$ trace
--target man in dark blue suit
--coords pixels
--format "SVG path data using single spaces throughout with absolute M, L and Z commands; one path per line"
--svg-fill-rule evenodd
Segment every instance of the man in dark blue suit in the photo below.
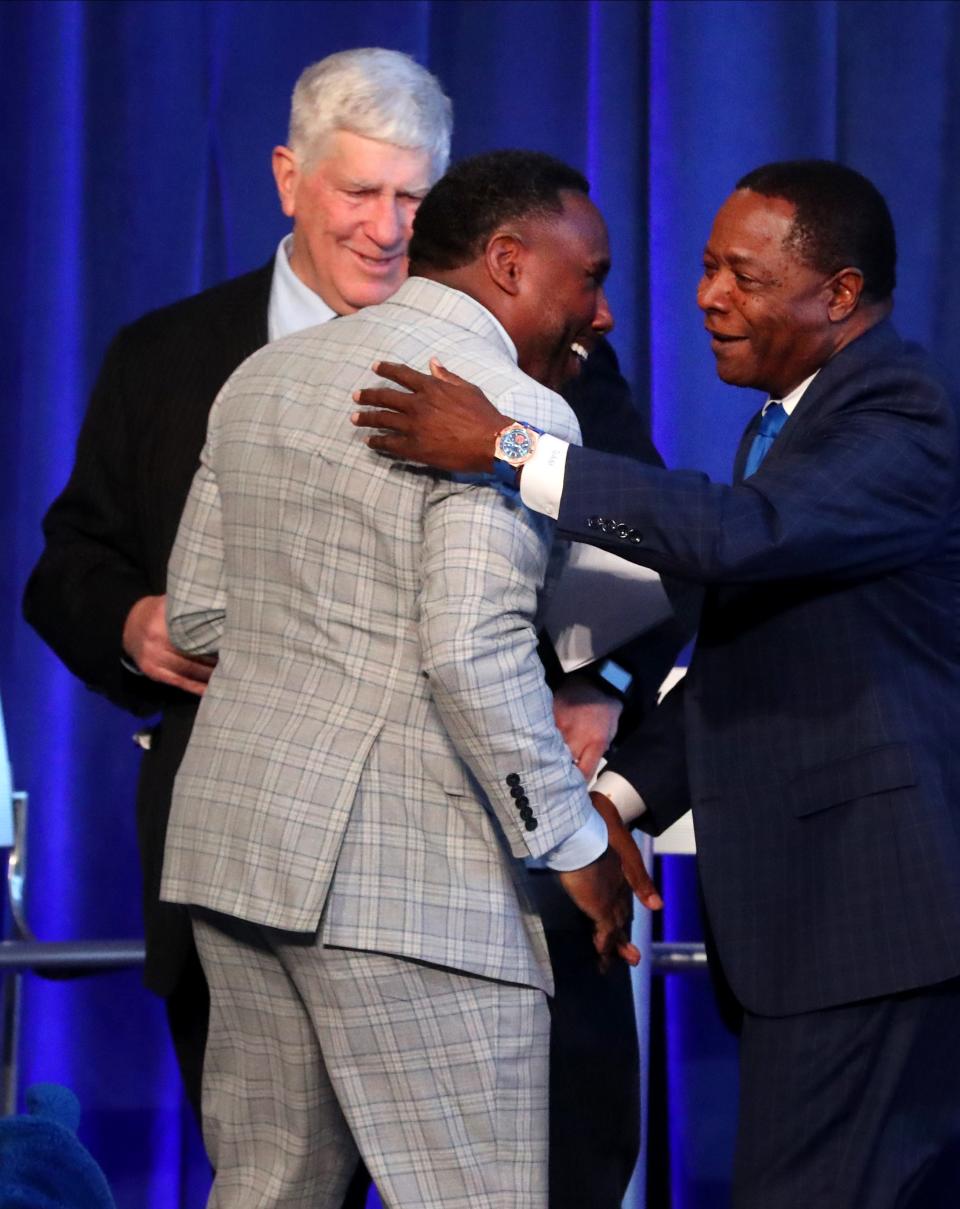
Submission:
M 515 468 L 526 504 L 557 516 L 559 531 L 706 587 L 697 647 L 686 680 L 613 760 L 603 782 L 607 810 L 656 834 L 693 804 L 704 905 L 722 969 L 743 1009 L 740 1121 L 734 1179 L 736 1209 L 937 1209 L 956 1204 L 960 1182 L 960 474 L 957 403 L 922 352 L 902 342 L 889 321 L 895 277 L 895 237 L 886 203 L 869 181 L 839 164 L 809 161 L 767 165 L 744 177 L 716 216 L 697 293 L 721 379 L 771 396 L 744 434 L 731 487 L 693 473 L 661 471 L 529 433 L 507 451 L 497 442 L 505 421 L 465 385 L 387 371 L 413 395 L 367 391 L 362 401 L 403 410 L 365 416 L 363 422 L 395 430 L 372 445 L 452 469 Z

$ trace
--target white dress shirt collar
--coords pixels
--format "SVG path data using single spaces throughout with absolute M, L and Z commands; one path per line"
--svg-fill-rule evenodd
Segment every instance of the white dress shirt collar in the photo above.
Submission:
M 292 233 L 281 240 L 276 253 L 268 309 L 268 340 L 272 341 L 312 326 L 323 324 L 338 314 L 330 307 L 295 274 L 288 260 L 292 246 Z M 496 316 L 475 300 L 471 299 L 493 325 L 503 341 L 513 361 L 517 362 L 517 351 L 513 340 Z
M 268 307 L 268 340 L 272 341 L 310 327 L 325 323 L 336 316 L 336 312 L 330 307 L 295 274 L 288 260 L 292 246 L 292 233 L 281 240 L 276 253 Z
M 790 416 L 804 394 L 819 372 L 819 368 L 785 396 L 779 400 L 787 416 Z M 765 413 L 768 407 L 777 400 L 770 398 L 765 402 L 761 414 Z

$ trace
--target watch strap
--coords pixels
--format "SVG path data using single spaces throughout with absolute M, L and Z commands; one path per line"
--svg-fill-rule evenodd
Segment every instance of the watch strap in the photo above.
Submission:
M 606 658 L 597 663 L 581 670 L 599 687 L 612 696 L 617 697 L 620 701 L 625 701 L 633 682 L 634 677 L 627 669 L 612 659 Z

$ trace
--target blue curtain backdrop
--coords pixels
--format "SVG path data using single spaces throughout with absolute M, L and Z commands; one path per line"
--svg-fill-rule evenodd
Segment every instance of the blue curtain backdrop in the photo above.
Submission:
M 801 156 L 839 157 L 873 177 L 891 202 L 902 254 L 896 318 L 904 332 L 930 346 L 960 377 L 960 94 L 960 7 L 949 0 L 644 0 L 338 0 L 290 3 L 231 0 L 9 0 L 0 7 L 0 92 L 7 142 L 0 186 L 4 248 L 0 506 L 7 540 L 0 608 L 0 681 L 16 784 L 31 794 L 31 918 L 45 939 L 136 937 L 140 928 L 134 830 L 132 721 L 76 684 L 19 618 L 19 596 L 40 547 L 39 518 L 66 478 L 87 394 L 107 342 L 121 322 L 267 260 L 285 229 L 268 169 L 271 146 L 284 140 L 291 84 L 305 63 L 347 46 L 379 44 L 411 53 L 440 76 L 455 102 L 457 156 L 503 145 L 541 147 L 587 170 L 610 224 L 615 265 L 610 288 L 619 354 L 668 461 L 726 478 L 737 436 L 757 399 L 717 383 L 693 296 L 710 217 L 740 174 L 768 159 Z M 22 1084 L 45 1077 L 72 1084 L 86 1109 L 81 1134 L 106 1168 L 121 1209 L 201 1205 L 206 1177 L 194 1128 L 181 1102 L 160 1008 L 130 972 L 68 982 L 27 981 Z M 652 1165 L 660 1170 L 651 1209 L 718 1209 L 725 1203 L 735 1094 L 734 1047 L 714 1017 L 704 980 L 675 978 L 666 988 L 668 1068 L 667 1090 L 653 1105 Z M 666 935 L 690 940 L 698 927 L 690 865 L 680 857 L 665 867 Z

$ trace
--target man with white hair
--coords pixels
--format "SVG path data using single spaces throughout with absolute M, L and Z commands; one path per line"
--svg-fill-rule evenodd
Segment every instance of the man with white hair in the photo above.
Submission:
M 292 101 L 289 144 L 273 151 L 273 168 L 283 210 L 294 226 L 266 266 L 144 316 L 119 332 L 108 350 L 83 424 L 70 480 L 44 519 L 46 546 L 26 588 L 24 615 L 76 676 L 120 706 L 146 718 L 161 711 L 162 720 L 138 737 L 144 751 L 138 789 L 138 828 L 143 867 L 147 985 L 165 998 L 172 1035 L 187 1092 L 199 1115 L 201 1072 L 209 1003 L 185 911 L 159 902 L 160 871 L 172 786 L 212 666 L 209 660 L 185 658 L 170 643 L 164 618 L 167 561 L 206 431 L 208 410 L 222 385 L 239 364 L 266 342 L 388 298 L 407 276 L 406 249 L 416 206 L 447 165 L 452 121 L 451 104 L 434 77 L 405 54 L 373 47 L 336 53 L 307 68 L 297 82 Z

